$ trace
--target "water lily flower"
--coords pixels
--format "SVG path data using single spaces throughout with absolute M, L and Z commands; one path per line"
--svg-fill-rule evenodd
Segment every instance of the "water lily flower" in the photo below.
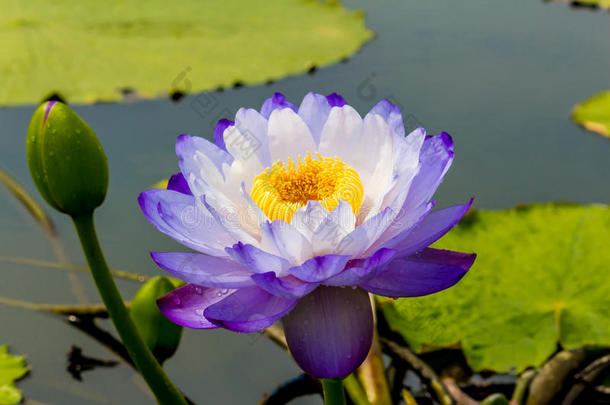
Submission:
M 158 299 L 159 310 L 173 322 L 190 328 L 209 329 L 221 327 L 236 332 L 257 332 L 281 319 L 290 351 L 300 368 L 317 378 L 342 378 L 360 366 L 371 346 L 374 320 L 368 293 L 391 297 L 413 297 L 435 293 L 456 284 L 472 265 L 476 255 L 435 249 L 427 247 L 456 225 L 473 202 L 434 211 L 432 198 L 454 158 L 452 138 L 446 133 L 429 137 L 421 127 L 406 136 L 400 109 L 384 99 L 363 118 L 338 95 L 307 94 L 298 108 L 278 92 L 259 109 L 240 108 L 233 121 L 221 120 L 214 133 L 214 143 L 189 135 L 180 135 L 175 146 L 181 172 L 171 177 L 167 190 L 147 190 L 138 197 L 143 214 L 157 229 L 197 252 L 152 252 L 152 258 L 163 270 L 189 283 Z

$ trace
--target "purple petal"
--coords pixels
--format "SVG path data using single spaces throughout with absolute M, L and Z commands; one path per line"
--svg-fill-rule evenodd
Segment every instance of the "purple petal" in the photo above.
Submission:
M 254 285 L 254 283 L 251 278 L 251 273 L 242 265 L 230 259 L 211 256 L 196 253 L 176 252 L 151 252 L 151 256 L 156 263 L 163 269 L 172 275 L 187 282 L 207 287 L 226 288 L 237 288 Z
M 400 108 L 394 105 L 387 100 L 382 100 L 374 106 L 368 114 L 377 114 L 382 116 L 388 123 L 393 132 L 398 135 L 403 136 L 405 135 L 405 130 Z
M 174 290 L 157 300 L 157 304 L 162 314 L 176 324 L 195 329 L 213 329 L 218 327 L 203 316 L 205 308 L 218 302 L 234 292 L 236 290 L 209 288 L 205 288 L 191 284 L 186 285 Z
M 314 257 L 304 262 L 302 265 L 293 267 L 288 270 L 294 276 L 304 281 L 311 282 L 320 282 L 326 280 L 342 271 L 350 258 L 350 255 L 333 255 L 329 255 Z
M 276 109 L 285 108 L 289 108 L 296 112 L 298 112 L 296 108 L 293 104 L 286 100 L 285 96 L 282 93 L 276 92 L 273 96 L 265 101 L 262 106 L 260 112 L 264 117 L 268 119 L 272 112 Z
M 219 148 L 227 152 L 227 149 L 224 141 L 224 137 L 223 135 L 226 128 L 235 124 L 233 121 L 224 118 L 219 120 L 216 127 L 214 131 L 214 144 Z
M 193 196 L 191 192 L 187 182 L 182 173 L 178 173 L 171 176 L 168 182 L 167 189 L 168 190 L 176 191 L 184 194 Z
M 290 267 L 290 263 L 285 259 L 262 250 L 249 244 L 244 244 L 240 242 L 227 249 L 226 247 L 226 252 L 236 261 L 240 263 L 254 273 L 263 273 L 272 272 L 279 275 L 285 275 Z
M 252 275 L 253 281 L 261 288 L 273 295 L 281 298 L 290 299 L 300 298 L 314 290 L 319 285 L 316 283 L 311 283 L 305 282 L 291 275 L 280 278 L 273 271 L 265 273 Z
M 361 284 L 376 275 L 376 271 L 390 261 L 394 257 L 396 252 L 395 250 L 382 248 L 377 251 L 371 256 L 367 258 L 350 260 L 342 272 L 324 281 L 323 284 L 329 286 L 352 286 Z
M 371 346 L 373 333 L 373 316 L 368 294 L 359 289 L 331 287 L 319 287 L 312 293 L 302 298 L 299 303 L 283 320 L 284 329 L 289 349 L 297 364 L 306 372 L 316 378 L 342 378 L 354 371 L 365 359 Z
M 234 239 L 224 231 L 223 227 L 217 222 L 205 208 L 195 203 L 195 198 L 175 191 L 159 189 L 152 189 L 143 192 L 138 196 L 138 201 L 145 217 L 160 231 L 173 238 L 181 244 L 198 251 L 216 256 L 226 256 L 225 247 L 234 243 Z
M 409 211 L 420 205 L 428 202 L 432 197 L 452 163 L 454 156 L 452 139 L 448 134 L 444 133 L 438 136 L 432 136 L 426 139 L 421 149 L 420 156 L 421 167 L 418 173 L 414 178 L 408 192 L 403 210 Z
M 43 125 L 44 126 L 45 125 L 52 108 L 58 102 L 54 100 L 50 100 L 52 101 L 49 101 L 45 109 L 42 126 Z
M 242 332 L 246 333 L 259 331 L 271 325 L 281 318 L 293 308 L 297 304 L 298 300 L 288 300 L 274 296 L 263 290 L 257 287 L 247 287 L 237 291 L 218 303 L 207 308 L 204 313 L 204 316 L 218 326 L 237 332 Z
M 328 118 L 331 108 L 326 96 L 309 92 L 304 98 L 298 110 L 298 114 L 308 126 L 316 144 L 319 144 L 322 130 Z
M 176 153 L 180 160 L 179 165 L 182 173 L 187 181 L 193 194 L 199 195 L 197 188 L 193 186 L 198 180 L 206 183 L 213 183 L 208 179 L 213 178 L 224 177 L 224 167 L 232 164 L 233 158 L 229 153 L 203 138 L 191 136 L 192 135 L 184 134 L 178 137 L 175 148 Z M 201 162 L 205 162 L 209 167 L 203 167 Z
M 378 295 L 393 297 L 413 297 L 422 296 L 438 292 L 453 286 L 461 279 L 471 266 L 476 258 L 476 254 L 471 254 L 427 248 L 419 253 L 405 258 L 394 260 L 374 278 L 359 286 L 365 290 Z
M 439 239 L 455 226 L 466 213 L 473 203 L 473 198 L 466 204 L 453 206 L 430 213 L 418 224 L 414 227 L 398 235 L 385 245 L 398 251 L 397 258 L 405 257 L 415 253 L 429 246 Z
M 331 107 L 342 107 L 347 104 L 343 97 L 337 93 L 333 93 L 326 96 L 326 98 L 328 102 Z

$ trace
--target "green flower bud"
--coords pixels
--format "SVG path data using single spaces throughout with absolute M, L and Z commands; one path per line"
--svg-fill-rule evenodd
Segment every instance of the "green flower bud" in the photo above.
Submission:
M 90 213 L 104 201 L 108 184 L 108 171 L 107 158 L 99 141 L 94 132 L 85 121 L 84 121 L 66 105 L 59 102 L 52 101 L 43 103 L 33 114 L 27 131 L 26 146 L 27 162 L 34 181 L 43 198 L 54 208 L 73 217 Z
M 159 362 L 162 363 L 173 355 L 177 349 L 181 338 L 182 331 L 182 327 L 171 322 L 160 312 L 157 306 L 156 300 L 162 296 L 168 293 L 177 287 L 169 278 L 158 276 L 150 279 L 142 285 L 132 301 L 130 313 L 133 320 L 151 350 Z

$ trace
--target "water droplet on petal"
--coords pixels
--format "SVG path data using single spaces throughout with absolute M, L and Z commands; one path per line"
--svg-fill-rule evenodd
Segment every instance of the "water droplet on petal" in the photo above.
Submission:
M 173 303 L 176 305 L 180 305 L 181 303 L 181 299 L 178 297 L 174 297 L 173 299 Z
M 347 359 L 351 359 L 352 357 L 351 353 L 350 355 L 349 353 L 346 357 Z

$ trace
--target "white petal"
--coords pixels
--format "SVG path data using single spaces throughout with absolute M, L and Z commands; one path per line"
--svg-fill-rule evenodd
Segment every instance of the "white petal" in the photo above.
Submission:
M 335 253 L 336 248 L 339 244 L 348 234 L 354 230 L 356 222 L 356 218 L 349 203 L 340 200 L 339 205 L 329 214 L 326 217 L 314 231 L 312 237 L 312 244 L 314 255 L 318 256 Z
M 322 222 L 330 213 L 323 207 L 319 201 L 309 201 L 306 205 L 300 208 L 294 213 L 290 223 L 293 226 L 311 242 L 312 238 L 314 232 Z
M 278 160 L 286 162 L 289 157 L 293 160 L 297 160 L 299 156 L 303 157 L 308 153 L 315 153 L 316 146 L 311 134 L 307 125 L 299 115 L 289 108 L 277 109 L 272 112 L 268 124 L 268 134 L 270 157 L 273 164 Z
M 296 266 L 300 265 L 307 260 L 313 257 L 312 246 L 305 236 L 298 231 L 295 227 L 281 220 L 276 220 L 264 223 L 261 227 L 262 238 L 260 244 L 262 249 L 270 253 L 278 255 L 286 259 Z
M 362 136 L 363 124 L 362 119 L 356 110 L 348 105 L 341 107 L 333 107 L 323 128 L 320 138 L 320 142 L 318 150 L 321 155 L 327 157 L 339 157 L 349 165 L 353 167 L 352 155 L 352 151 L 361 147 L 360 142 Z

